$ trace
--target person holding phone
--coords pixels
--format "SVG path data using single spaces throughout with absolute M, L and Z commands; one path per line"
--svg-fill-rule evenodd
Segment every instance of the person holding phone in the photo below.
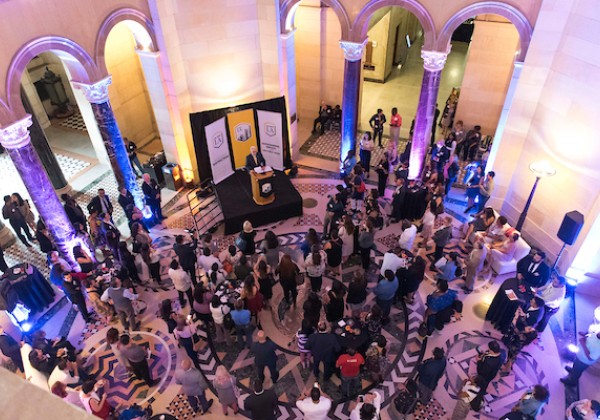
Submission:
M 318 382 L 315 382 L 312 388 L 309 392 L 306 391 L 301 394 L 295 405 L 302 411 L 305 420 L 324 420 L 329 418 L 328 413 L 332 405 L 332 401 L 320 388 Z

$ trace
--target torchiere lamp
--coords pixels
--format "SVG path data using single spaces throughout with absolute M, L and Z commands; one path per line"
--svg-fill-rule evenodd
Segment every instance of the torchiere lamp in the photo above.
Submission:
M 536 179 L 529 196 L 524 208 L 520 215 L 516 226 L 516 230 L 520 232 L 525 220 L 534 195 L 539 181 L 541 178 L 554 176 L 557 171 L 548 161 L 540 161 L 534 162 L 529 165 L 529 169 L 533 172 L 536 177 Z

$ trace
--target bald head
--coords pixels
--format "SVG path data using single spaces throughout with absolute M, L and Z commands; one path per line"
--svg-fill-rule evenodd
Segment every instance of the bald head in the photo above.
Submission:
M 181 365 L 182 369 L 187 370 L 189 370 L 191 366 L 192 363 L 190 359 L 185 358 L 181 363 Z
M 257 334 L 258 341 L 261 342 L 265 342 L 266 340 L 266 335 L 264 331 L 263 330 L 259 330 Z
M 150 179 L 150 175 L 148 173 L 144 173 L 143 176 L 143 178 L 144 182 L 149 183 L 151 178 Z

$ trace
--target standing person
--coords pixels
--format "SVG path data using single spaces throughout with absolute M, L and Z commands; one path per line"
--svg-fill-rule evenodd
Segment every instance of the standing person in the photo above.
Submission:
M 225 327 L 224 320 L 226 315 L 230 313 L 231 309 L 228 305 L 222 303 L 219 296 L 215 295 L 212 298 L 210 305 L 210 309 L 216 331 L 216 341 L 221 342 L 225 341 L 228 347 L 231 345 L 231 339 L 230 330 Z
M 270 309 L 270 301 L 273 295 L 273 287 L 275 280 L 271 272 L 271 268 L 267 264 L 264 254 L 262 254 L 255 265 L 253 272 L 255 283 L 259 285 L 259 291 L 263 298 L 263 303 L 265 307 Z
M 330 240 L 324 245 L 323 250 L 325 251 L 326 255 L 327 264 L 333 276 L 339 275 L 341 280 L 343 274 L 342 271 L 342 253 L 343 243 L 338 234 L 338 230 L 332 230 Z M 334 271 L 337 267 L 337 273 Z
M 332 196 L 329 196 L 329 200 L 326 206 L 325 216 L 323 223 L 323 237 L 324 239 L 328 238 L 336 225 L 337 222 L 342 215 L 344 210 L 344 207 L 340 200 L 340 194 L 336 194 Z
M 559 379 L 563 384 L 572 386 L 576 385 L 583 372 L 592 365 L 596 363 L 600 358 L 600 332 L 587 334 L 580 333 L 581 337 L 579 339 L 579 347 L 572 367 L 565 368 L 570 373 L 564 378 Z
M 234 323 L 237 337 L 237 342 L 239 346 L 244 347 L 251 348 L 252 342 L 252 335 L 251 314 L 248 309 L 244 309 L 244 305 L 243 300 L 239 299 L 235 303 L 235 309 L 231 311 L 231 316 Z M 244 341 L 244 336 L 245 338 L 245 344 Z
M 328 302 L 325 306 L 326 320 L 332 324 L 332 326 L 342 319 L 344 314 L 344 296 L 346 292 L 345 287 L 341 281 L 337 280 L 333 280 L 332 288 L 327 293 Z
M 21 213 L 25 219 L 26 222 L 30 229 L 36 231 L 35 216 L 29 204 L 29 201 L 22 198 L 18 192 L 14 192 L 11 196 L 12 201 L 14 202 Z
M 124 137 L 125 146 L 127 151 L 131 166 L 137 176 L 141 176 L 144 174 L 144 170 L 136 152 L 137 150 L 137 145 L 126 137 Z M 139 169 L 139 175 L 137 172 Z
M 317 382 L 315 382 L 314 386 L 308 394 L 305 390 L 301 395 L 296 403 L 297 408 L 304 414 L 304 420 L 325 420 L 329 418 L 328 413 L 331 408 L 332 402 L 330 398 L 323 392 L 321 390 Z
M 506 359 L 506 354 L 500 347 L 497 341 L 493 340 L 489 342 L 487 352 L 480 353 L 478 349 L 478 355 L 476 359 L 476 364 L 477 374 L 483 378 L 484 382 L 481 387 L 480 392 L 478 396 L 480 401 L 486 394 L 489 383 L 495 378 Z M 473 405 L 481 405 L 474 402 Z
M 478 212 L 482 212 L 485 207 L 485 205 L 493 192 L 494 187 L 494 183 L 495 171 L 489 171 L 479 186 L 479 191 L 478 193 L 479 197 L 478 202 Z
M 210 409 L 214 401 L 213 399 L 207 400 L 205 392 L 208 386 L 203 374 L 196 368 L 192 366 L 190 360 L 184 359 L 181 363 L 181 369 L 178 369 L 175 373 L 175 379 L 176 383 L 182 385 L 182 391 L 186 396 L 195 416 L 198 412 L 199 406 L 200 404 L 202 408 L 201 415 L 206 414 Z
M 331 106 L 327 105 L 325 100 L 322 100 L 318 113 L 318 117 L 314 121 L 313 126 L 312 133 L 317 133 L 317 123 L 320 127 L 320 134 L 323 135 L 325 131 L 325 127 L 331 116 L 332 112 Z
M 456 154 L 452 154 L 449 163 L 446 167 L 445 181 L 445 186 L 444 188 L 445 194 L 444 198 L 447 198 L 453 184 L 456 182 L 460 168 L 458 164 L 458 157 Z
M 352 282 L 348 285 L 348 293 L 346 298 L 346 302 L 350 308 L 352 317 L 357 318 L 362 313 L 367 297 L 367 281 L 364 274 L 360 270 L 356 270 L 354 273 Z
M 19 370 L 24 373 L 24 369 L 23 362 L 21 354 L 21 345 L 13 338 L 5 332 L 4 328 L 0 325 L 0 349 L 1 353 L 12 360 L 12 361 Z
M 343 223 L 340 227 L 338 231 L 339 238 L 342 240 L 342 263 L 347 262 L 350 257 L 354 252 L 354 232 L 356 228 L 354 224 L 351 216 L 345 215 L 343 218 Z
M 183 235 L 177 235 L 173 247 L 173 249 L 179 260 L 179 263 L 183 270 L 187 272 L 190 276 L 190 279 L 195 287 L 197 283 L 196 278 L 196 250 L 198 245 L 198 241 L 196 237 L 192 237 L 192 242 L 185 242 L 185 239 Z
M 231 375 L 229 373 L 224 365 L 219 365 L 216 370 L 213 382 L 219 402 L 221 403 L 223 413 L 226 417 L 228 414 L 228 408 L 232 409 L 234 415 L 237 415 L 239 411 L 236 393 L 239 393 L 235 378 Z
M 109 213 L 103 213 L 99 215 L 99 220 L 101 221 L 100 230 L 100 234 L 102 237 L 104 245 L 108 247 L 113 256 L 117 255 L 118 244 L 120 240 L 121 234 L 117 227 L 113 222 Z
M 482 183 L 482 170 L 481 166 L 477 166 L 476 170 L 471 177 L 467 182 L 466 191 L 467 199 L 467 206 L 463 213 L 467 213 L 475 207 L 475 198 L 478 196 L 481 183 Z
M 119 331 L 115 328 L 111 326 L 106 333 L 106 351 L 112 351 L 116 358 L 118 363 L 117 367 L 122 371 L 129 371 L 131 368 L 128 361 L 123 354 L 121 350 L 120 339 L 120 335 Z
M 321 311 L 323 305 L 319 295 L 317 293 L 310 291 L 303 305 L 303 318 L 309 321 L 311 326 L 316 329 L 318 325 L 320 319 Z
M 423 241 L 419 243 L 419 247 L 424 247 L 427 252 L 432 248 L 428 244 L 432 234 L 434 228 L 436 216 L 433 211 L 432 206 L 432 201 L 428 204 L 422 219 L 422 230 L 421 234 Z
M 355 149 L 350 149 L 347 154 L 343 161 L 341 162 L 340 169 L 341 170 L 340 177 L 343 179 L 351 174 L 356 164 L 356 153 Z
M 417 227 L 405 218 L 402 222 L 402 233 L 398 240 L 399 247 L 402 249 L 410 252 L 413 248 L 417 233 Z
M 258 341 L 252 344 L 251 349 L 255 356 L 255 363 L 257 370 L 259 381 L 264 382 L 265 377 L 264 374 L 265 366 L 269 369 L 273 384 L 277 383 L 279 376 L 279 372 L 276 365 L 278 357 L 275 352 L 277 349 L 277 345 L 272 340 L 268 339 L 264 331 L 259 329 L 257 336 Z
M 273 231 L 270 230 L 265 233 L 265 239 L 261 242 L 259 247 L 265 256 L 268 267 L 272 270 L 275 270 L 279 263 L 280 246 L 280 242 L 277 236 Z
M 384 274 L 384 278 L 380 280 L 374 290 L 377 305 L 382 309 L 383 319 L 383 323 L 386 324 L 389 320 L 389 316 L 396 292 L 399 286 L 399 282 L 394 272 L 390 270 L 386 270 Z
M 358 240 L 361 258 L 362 266 L 363 270 L 367 270 L 370 265 L 370 259 L 371 249 L 375 246 L 374 237 L 373 226 L 370 220 L 366 219 L 361 225 Z
M 117 258 L 121 266 L 121 270 L 125 269 L 128 275 L 132 280 L 135 284 L 140 284 L 140 278 L 139 278 L 135 260 L 135 256 L 129 251 L 127 243 L 124 241 L 120 241 L 118 246 L 117 253 Z
M 369 124 L 373 131 L 373 137 L 372 135 L 373 140 L 378 139 L 378 144 L 379 148 L 383 148 L 382 144 L 382 140 L 383 130 L 384 125 L 387 121 L 382 109 L 377 109 L 377 113 L 372 116 L 369 121 Z
M 122 208 L 125 214 L 129 221 L 130 225 L 133 223 L 133 213 L 135 205 L 134 199 L 132 194 L 128 191 L 126 187 L 121 187 L 119 190 L 118 203 Z
M 177 290 L 181 308 L 185 307 L 186 303 L 184 295 L 187 295 L 188 303 L 193 304 L 192 283 L 191 278 L 187 272 L 182 269 L 176 259 L 173 259 L 170 264 L 170 267 L 168 271 L 169 278 L 171 279 L 176 290 Z
M 432 122 L 431 134 L 430 147 L 434 147 L 433 146 L 435 142 L 436 131 L 438 120 L 440 115 L 440 111 L 437 103 L 436 103 L 434 112 L 434 116 Z
M 472 250 L 467 259 L 466 264 L 465 284 L 462 288 L 465 293 L 472 293 L 476 278 L 483 268 L 487 255 L 488 248 L 484 245 L 483 240 L 478 239 L 474 244 Z
M 64 202 L 64 209 L 67 216 L 73 225 L 75 226 L 76 223 L 80 223 L 86 227 L 87 221 L 85 214 L 82 209 L 72 197 L 65 193 L 61 195 L 61 198 Z
M 335 361 L 335 355 L 342 349 L 335 334 L 327 331 L 327 326 L 325 322 L 320 322 L 318 326 L 318 333 L 310 336 L 305 346 L 306 349 L 310 350 L 313 356 L 313 371 L 315 378 L 319 378 L 319 368 L 322 361 L 324 368 L 324 381 L 328 381 L 332 375 Z
M 435 245 L 434 260 L 434 264 L 440 259 L 442 258 L 444 249 L 449 242 L 452 237 L 452 217 L 448 216 L 444 218 L 444 222 L 443 226 L 434 233 L 433 238 Z
M 135 258 L 136 267 L 138 271 L 138 276 L 143 283 L 147 283 L 152 278 L 156 284 L 161 284 L 160 269 L 160 256 L 155 250 L 147 244 L 142 244 L 140 247 L 140 253 Z
M 70 272 L 64 272 L 63 275 L 63 290 L 72 304 L 76 306 L 81 314 L 86 323 L 88 323 L 91 321 L 91 317 L 87 310 L 86 301 L 82 291 L 82 289 L 80 281 L 73 278 Z
M 304 369 L 308 368 L 310 364 L 311 352 L 306 348 L 306 344 L 310 336 L 315 333 L 315 329 L 312 325 L 311 320 L 304 318 L 301 323 L 301 327 L 296 333 L 295 337 L 298 350 L 300 357 L 301 364 Z
M 371 137 L 371 133 L 366 131 L 360 141 L 360 149 L 359 151 L 360 163 L 368 179 L 369 174 L 371 163 L 371 156 L 375 146 L 374 142 Z
M 19 209 L 16 202 L 12 201 L 11 196 L 7 195 L 3 197 L 5 203 L 2 209 L 2 214 L 4 219 L 8 219 L 11 226 L 23 244 L 29 248 L 33 246 L 28 242 L 33 240 L 33 238 L 27 224 L 24 216 Z
M 115 311 L 119 317 L 121 323 L 125 330 L 136 330 L 137 326 L 136 325 L 135 312 L 132 305 L 133 300 L 137 299 L 137 295 L 133 294 L 129 289 L 125 289 L 121 287 L 121 280 L 117 278 L 112 278 L 111 285 L 102 295 L 101 300 L 105 302 L 109 302 L 115 309 Z
M 360 369 L 365 363 L 365 361 L 361 354 L 357 354 L 356 350 L 352 348 L 348 348 L 345 354 L 340 355 L 336 362 L 336 368 L 340 368 L 342 397 L 347 398 L 356 393 L 360 390 Z
M 256 420 L 277 420 L 277 414 L 278 399 L 273 389 L 264 389 L 262 381 L 259 379 L 254 381 L 253 388 L 254 393 L 247 397 L 244 402 L 244 406 L 246 410 L 250 411 L 251 419 Z
M 539 384 L 528 390 L 522 395 L 517 404 L 513 407 L 512 411 L 520 413 L 530 419 L 535 420 L 549 400 L 549 392 L 547 388 Z
M 377 165 L 376 170 L 378 177 L 378 192 L 380 197 L 384 197 L 387 184 L 388 180 L 389 170 L 389 164 L 388 157 L 384 155 Z
M 394 191 L 392 195 L 392 209 L 390 215 L 389 214 L 391 223 L 396 223 L 402 219 L 404 202 L 406 194 L 405 182 L 403 178 L 397 177 L 395 183 L 395 187 Z
M 160 187 L 154 179 L 151 179 L 150 174 L 144 172 L 143 177 L 142 189 L 145 199 L 146 203 L 149 207 L 157 223 L 159 223 L 165 219 L 162 213 L 161 204 L 161 192 Z
M 451 420 L 466 420 L 471 409 L 471 402 L 474 400 L 481 390 L 481 388 L 484 384 L 484 379 L 479 375 L 472 378 L 464 379 L 462 387 L 457 397 L 457 402 L 451 416 Z
M 305 266 L 306 272 L 309 278 L 311 286 L 311 290 L 317 293 L 320 292 L 322 285 L 322 277 L 325 271 L 326 265 L 326 254 L 323 250 L 319 250 L 318 246 L 313 246 L 312 252 L 307 256 L 305 262 Z
M 535 328 L 540 333 L 544 331 L 551 317 L 559 310 L 562 303 L 565 298 L 566 294 L 565 278 L 557 275 L 554 271 L 551 277 L 551 281 L 545 286 L 540 287 L 536 291 L 537 296 L 543 299 L 544 303 L 544 315 Z
M 466 134 L 465 145 L 463 152 L 463 160 L 468 160 L 470 162 L 474 160 L 478 151 L 481 140 L 481 126 L 477 125 Z
M 292 260 L 289 254 L 284 254 L 282 257 L 280 262 L 275 271 L 275 274 L 279 276 L 279 282 L 283 290 L 284 299 L 288 305 L 293 304 L 296 308 L 296 301 L 298 293 L 296 281 L 296 277 L 299 275 L 300 271 L 297 265 Z
M 93 197 L 87 207 L 89 213 L 92 213 L 92 210 L 96 210 L 99 214 L 106 213 L 112 216 L 113 210 L 113 206 L 111 202 L 104 189 L 100 188 L 98 192 L 97 196 Z
M 178 345 L 184 349 L 189 359 L 193 362 L 195 367 L 199 370 L 201 369 L 198 358 L 198 353 L 194 349 L 194 339 L 193 339 L 195 332 L 191 325 L 187 322 L 185 317 L 182 315 L 176 315 L 175 319 L 176 323 L 176 327 L 174 328 L 173 333 L 175 337 L 178 341 Z
M 398 112 L 397 108 L 393 107 L 391 110 L 390 129 L 390 141 L 397 147 L 399 139 L 401 124 L 402 126 L 402 118 Z
M 427 404 L 431 398 L 433 392 L 437 386 L 440 379 L 443 375 L 446 368 L 446 361 L 444 352 L 442 348 L 436 347 L 433 351 L 433 357 L 422 362 L 417 369 L 419 376 L 419 380 L 418 380 L 420 400 L 422 404 Z
M 550 268 L 545 261 L 546 255 L 543 251 L 538 250 L 532 255 L 528 255 L 517 262 L 517 278 L 525 283 L 529 287 L 537 288 L 546 285 L 550 277 Z
M 354 177 L 352 181 L 352 186 L 351 207 L 353 212 L 361 212 L 364 199 L 364 194 L 366 190 L 366 185 L 363 178 L 364 174 L 361 166 L 358 165 L 354 167 Z
M 146 350 L 140 346 L 131 342 L 129 335 L 125 334 L 120 336 L 120 341 L 122 354 L 128 361 L 135 376 L 139 379 L 143 380 L 150 388 L 158 384 L 159 380 L 153 380 L 147 360 L 148 355 Z
M 236 240 L 236 245 L 244 255 L 249 256 L 253 255 L 256 251 L 255 244 L 255 240 L 256 232 L 253 227 L 251 222 L 247 220 L 243 224 L 243 228 Z

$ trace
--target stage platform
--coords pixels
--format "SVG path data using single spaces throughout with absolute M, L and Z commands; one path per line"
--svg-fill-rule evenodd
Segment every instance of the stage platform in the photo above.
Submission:
M 236 171 L 235 173 L 215 186 L 215 190 L 223 213 L 225 229 L 225 234 L 231 234 L 241 231 L 243 222 L 248 219 L 255 227 L 302 215 L 302 198 L 288 177 L 282 171 L 276 171 L 272 179 L 272 184 L 276 200 L 270 204 L 262 206 L 257 205 L 253 200 L 250 176 L 246 171 Z

